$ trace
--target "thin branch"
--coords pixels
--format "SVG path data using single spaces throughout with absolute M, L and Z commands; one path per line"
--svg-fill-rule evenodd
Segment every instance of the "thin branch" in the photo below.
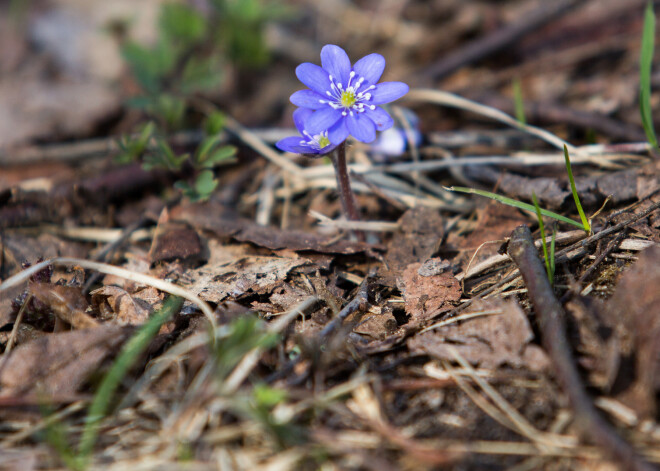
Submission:
M 558 381 L 567 395 L 575 413 L 576 423 L 584 436 L 590 438 L 628 470 L 650 471 L 656 469 L 641 459 L 629 443 L 619 436 L 614 428 L 600 416 L 583 386 L 571 352 L 571 347 L 566 336 L 563 310 L 552 289 L 532 238 L 530 230 L 527 226 L 520 226 L 513 231 L 508 248 L 508 253 L 518 266 L 528 291 L 529 296 L 537 315 L 542 338 L 542 342 L 552 361 Z

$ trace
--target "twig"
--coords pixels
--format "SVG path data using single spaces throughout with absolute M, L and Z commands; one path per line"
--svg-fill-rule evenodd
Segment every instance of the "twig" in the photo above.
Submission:
M 327 339 L 343 322 L 348 316 L 357 311 L 364 308 L 368 303 L 368 293 L 371 285 L 372 273 L 369 273 L 364 279 L 359 288 L 357 295 L 327 324 L 321 332 L 320 337 L 323 340 Z
M 447 57 L 426 69 L 422 74 L 435 79 L 441 79 L 462 67 L 478 61 L 514 43 L 527 34 L 537 30 L 542 26 L 560 17 L 582 3 L 580 0 L 558 0 L 554 2 L 543 3 L 542 6 L 515 22 L 489 35 L 484 36 L 455 51 Z
M 563 309 L 555 296 L 533 242 L 530 230 L 527 226 L 520 226 L 513 231 L 507 252 L 517 265 L 521 273 L 537 315 L 544 347 L 551 358 L 558 381 L 567 395 L 575 413 L 577 425 L 585 436 L 589 437 L 623 465 L 623 469 L 651 471 L 655 468 L 642 460 L 631 446 L 618 435 L 614 428 L 599 415 L 593 403 L 585 391 L 571 353 L 571 348 L 566 336 Z

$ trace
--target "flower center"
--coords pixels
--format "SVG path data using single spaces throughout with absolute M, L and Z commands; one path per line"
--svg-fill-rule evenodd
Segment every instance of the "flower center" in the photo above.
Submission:
M 329 139 L 327 136 L 323 135 L 321 135 L 318 140 L 318 144 L 321 150 L 322 149 L 326 147 L 331 144 Z
M 342 93 L 340 101 L 343 107 L 348 108 L 349 108 L 355 104 L 356 100 L 355 94 L 354 91 L 350 90 L 346 90 Z
M 324 131 L 316 135 L 312 135 L 306 131 L 304 131 L 303 134 L 308 140 L 307 141 L 303 140 L 299 143 L 302 145 L 307 146 L 315 150 L 319 151 L 323 149 L 331 144 L 326 131 Z
M 352 115 L 355 113 L 361 113 L 365 111 L 367 107 L 373 111 L 377 106 L 366 103 L 371 99 L 372 95 L 369 91 L 375 89 L 375 85 L 371 85 L 360 92 L 360 89 L 364 81 L 364 77 L 358 77 L 355 81 L 356 75 L 355 71 L 351 71 L 346 86 L 331 75 L 329 75 L 330 85 L 330 90 L 326 90 L 326 95 L 330 98 L 319 100 L 320 103 L 326 104 L 337 110 L 341 110 L 343 116 Z

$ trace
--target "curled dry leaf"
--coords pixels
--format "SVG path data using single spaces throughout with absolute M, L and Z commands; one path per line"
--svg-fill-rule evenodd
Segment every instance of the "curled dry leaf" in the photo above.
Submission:
M 534 336 L 527 318 L 516 302 L 493 299 L 475 303 L 470 311 L 464 314 L 483 312 L 482 316 L 443 326 L 431 331 L 418 334 L 408 340 L 408 345 L 412 352 L 428 354 L 436 358 L 454 361 L 454 357 L 446 346 L 449 344 L 471 363 L 486 368 L 496 368 L 501 365 L 507 365 L 518 368 L 525 367 L 535 371 L 545 370 L 549 365 L 549 361 L 541 348 L 530 343 Z
M 113 319 L 114 323 L 121 325 L 138 325 L 142 324 L 148 320 L 150 315 L 158 306 L 162 300 L 163 295 L 153 288 L 146 288 L 131 294 L 122 288 L 115 286 L 107 285 L 92 292 L 92 304 L 97 307 L 103 317 Z
M 84 296 L 80 287 L 57 285 L 50 283 L 42 283 L 37 282 L 29 284 L 29 291 L 31 295 L 50 308 L 56 315 L 61 320 L 69 324 L 76 329 L 84 329 L 96 327 L 99 325 L 97 321 L 88 315 L 86 312 L 89 306 Z

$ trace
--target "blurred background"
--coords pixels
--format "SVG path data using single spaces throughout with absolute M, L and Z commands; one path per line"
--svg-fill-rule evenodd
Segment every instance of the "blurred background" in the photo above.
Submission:
M 644 140 L 638 108 L 639 55 L 645 0 L 518 0 L 496 1 L 460 0 L 364 0 L 356 1 L 194 0 L 175 2 L 168 0 L 10 0 L 0 4 L 0 152 L 6 162 L 22 146 L 134 132 L 147 115 L 167 131 L 200 127 L 199 99 L 213 103 L 248 127 L 291 127 L 289 95 L 303 86 L 295 79 L 295 65 L 305 61 L 318 62 L 321 46 L 330 42 L 342 46 L 354 61 L 371 52 L 381 52 L 388 62 L 383 80 L 402 80 L 414 87 L 428 87 L 450 91 L 514 114 L 514 92 L 523 98 L 525 120 L 579 142 L 608 142 Z M 422 132 L 463 129 L 485 125 L 461 112 L 416 104 Z M 652 83 L 657 87 L 660 77 L 656 67 Z

